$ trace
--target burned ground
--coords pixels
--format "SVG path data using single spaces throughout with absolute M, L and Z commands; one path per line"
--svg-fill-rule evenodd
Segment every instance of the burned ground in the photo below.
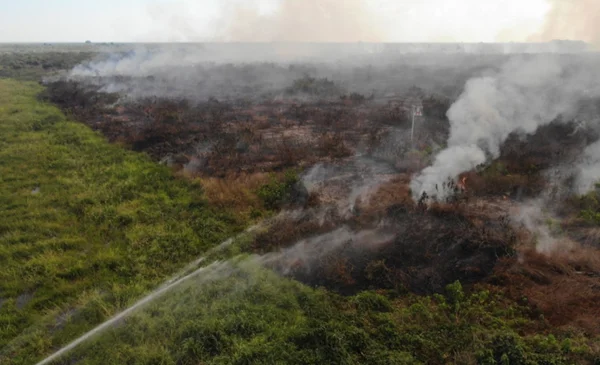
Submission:
M 556 326 L 570 326 L 593 334 L 598 324 L 597 289 L 600 285 L 600 267 L 562 256 L 546 256 L 535 252 L 535 239 L 509 218 L 513 208 L 548 191 L 551 183 L 547 172 L 564 164 L 572 163 L 586 146 L 599 138 L 593 130 L 581 129 L 576 116 L 545 125 L 532 135 L 513 134 L 502 146 L 500 157 L 492 163 L 461 175 L 452 201 L 425 207 L 413 202 L 409 188 L 410 176 L 428 165 L 447 140 L 450 127 L 445 113 L 454 100 L 414 87 L 390 97 L 346 92 L 327 79 L 304 77 L 285 88 L 275 97 L 260 99 L 209 99 L 202 102 L 160 97 L 128 99 L 121 94 L 103 92 L 100 86 L 72 81 L 50 82 L 43 96 L 112 141 L 145 153 L 188 177 L 204 179 L 209 198 L 224 206 L 256 205 L 256 200 L 245 191 L 256 192 L 268 179 L 266 174 L 296 169 L 308 190 L 285 207 L 296 210 L 283 216 L 255 238 L 248 248 L 257 254 L 284 249 L 301 240 L 331 232 L 343 225 L 355 230 L 382 229 L 392 236 L 374 246 L 349 242 L 309 263 L 298 260 L 284 263 L 282 273 L 313 286 L 322 286 L 343 294 L 354 294 L 363 290 L 384 289 L 422 294 L 440 293 L 447 284 L 458 280 L 465 284 L 483 284 L 504 292 L 517 301 L 525 300 Z M 572 222 L 563 227 L 575 245 L 589 246 L 588 257 L 597 258 L 597 228 L 588 222 L 586 227 L 575 224 L 586 204 L 570 200 L 554 202 L 562 220 Z M 423 115 L 411 142 L 411 106 L 423 105 Z M 314 180 L 314 168 L 323 165 L 329 176 Z M 589 113 L 598 103 L 593 100 L 581 107 L 582 113 Z
M 404 206 L 399 205 L 390 207 L 383 229 L 394 233 L 393 238 L 375 245 L 358 245 L 350 243 L 326 255 L 319 257 L 318 262 L 305 268 L 301 262 L 296 263 L 296 267 L 291 276 L 299 280 L 315 286 L 323 286 L 345 294 L 351 294 L 370 289 L 392 289 L 401 292 L 407 291 L 423 294 L 440 293 L 446 285 L 459 280 L 466 284 L 479 282 L 491 274 L 497 261 L 504 257 L 514 255 L 515 251 L 516 236 L 505 218 L 484 226 L 478 225 L 466 217 L 456 213 L 453 209 L 446 211 L 441 207 L 427 212 L 418 212 Z
M 186 168 L 202 176 L 223 176 L 230 172 L 241 173 L 268 172 L 296 166 L 309 167 L 320 161 L 336 160 L 360 153 L 375 153 L 381 140 L 397 129 L 405 130 L 410 127 L 409 109 L 412 95 L 385 101 L 371 101 L 357 94 L 326 100 L 301 101 L 294 99 L 267 101 L 255 104 L 213 100 L 194 104 L 184 100 L 148 99 L 119 103 L 119 95 L 100 92 L 99 88 L 70 81 L 58 81 L 48 85 L 44 98 L 59 105 L 79 120 L 104 134 L 110 141 L 122 143 L 134 150 L 146 152 L 156 160 Z M 426 115 L 440 115 L 440 110 L 447 102 L 430 96 L 423 104 Z M 426 122 L 418 132 L 425 135 L 444 122 Z
M 598 251 L 594 249 L 579 249 L 569 252 L 565 252 L 549 257 L 531 250 L 527 250 L 521 253 L 519 260 L 504 260 L 496 267 L 495 272 L 489 281 L 492 285 L 502 287 L 511 299 L 530 305 L 539 314 L 543 315 L 553 327 L 558 328 L 563 331 L 576 333 L 581 332 L 592 336 L 600 334 L 600 266 L 598 262 Z

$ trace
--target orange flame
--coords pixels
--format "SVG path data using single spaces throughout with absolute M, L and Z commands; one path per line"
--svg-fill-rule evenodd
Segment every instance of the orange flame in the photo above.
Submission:
M 299 270 L 303 268 L 304 267 L 304 263 L 302 259 L 299 258 L 291 262 L 290 266 L 292 270 Z
M 467 177 L 463 177 L 457 185 L 461 190 L 466 191 L 466 189 Z

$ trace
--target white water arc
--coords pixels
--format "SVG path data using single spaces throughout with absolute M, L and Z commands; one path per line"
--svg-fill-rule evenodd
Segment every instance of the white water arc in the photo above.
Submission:
M 126 317 L 138 309 L 164 294 L 174 287 L 179 285 L 184 282 L 193 278 L 205 271 L 212 268 L 214 264 L 210 266 L 200 268 L 190 274 L 168 284 L 160 288 L 139 301 L 132 306 L 115 316 L 88 332 L 50 356 L 37 363 L 37 365 L 46 365 L 57 359 L 90 338 L 108 328 L 120 320 Z M 201 259 L 196 261 L 198 264 L 204 260 Z
M 345 244 L 352 244 L 358 247 L 370 245 L 379 245 L 390 241 L 395 235 L 382 228 L 373 230 L 366 230 L 355 232 L 346 226 L 327 233 L 304 239 L 287 248 L 260 256 L 252 256 L 244 261 L 250 263 L 277 267 L 278 271 L 287 276 L 291 267 L 290 263 L 301 261 L 308 267 L 316 259 L 330 253 Z M 85 341 L 107 329 L 117 322 L 164 294 L 171 289 L 204 273 L 203 280 L 209 280 L 216 277 L 224 277 L 223 270 L 227 271 L 227 275 L 231 274 L 231 261 L 220 261 L 205 267 L 198 268 L 193 272 L 178 279 L 173 279 L 165 283 L 164 285 L 119 314 L 98 326 L 40 362 L 36 365 L 46 365 L 59 358 Z M 204 262 L 204 257 L 187 266 L 188 271 L 194 266 Z M 225 242 L 214 250 L 219 250 L 231 243 L 234 239 Z M 219 275 L 210 275 L 215 273 Z
M 173 288 L 197 276 L 207 270 L 215 267 L 219 263 L 215 263 L 207 267 L 198 268 L 190 274 L 184 275 L 190 270 L 205 261 L 205 257 L 215 252 L 222 250 L 234 242 L 235 238 L 230 238 L 208 252 L 205 256 L 198 259 L 188 265 L 174 278 L 166 282 L 160 287 L 125 310 L 86 333 L 35 365 L 46 365 L 59 358 L 85 341 L 105 330 L 120 320 L 126 317 L 150 302 L 161 296 Z M 261 226 L 259 225 L 248 228 L 245 233 L 255 231 Z

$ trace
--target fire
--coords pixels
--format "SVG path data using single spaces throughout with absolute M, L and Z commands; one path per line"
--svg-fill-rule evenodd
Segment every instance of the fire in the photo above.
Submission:
M 298 258 L 299 259 L 293 260 L 290 264 L 290 268 L 292 271 L 301 270 L 304 266 L 304 262 L 302 259 Z
M 459 181 L 458 186 L 462 191 L 466 191 L 467 189 L 466 190 L 467 177 L 464 177 Z

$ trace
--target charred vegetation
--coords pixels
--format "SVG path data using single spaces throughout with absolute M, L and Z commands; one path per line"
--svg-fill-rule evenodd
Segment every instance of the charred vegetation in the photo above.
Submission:
M 200 176 L 225 175 L 232 172 L 244 172 L 248 173 L 276 171 L 295 166 L 308 167 L 320 161 L 338 160 L 378 147 L 376 139 L 391 128 L 407 128 L 410 101 L 402 100 L 382 106 L 357 93 L 337 100 L 298 101 L 291 99 L 277 102 L 267 101 L 247 105 L 232 101 L 209 100 L 208 102 L 194 103 L 184 100 L 161 99 L 128 101 L 113 94 L 105 94 L 100 88 L 70 81 L 58 81 L 48 84 L 43 98 L 60 106 L 80 121 L 101 132 L 111 141 L 121 143 L 137 151 L 147 152 L 156 161 L 176 159 L 180 161 L 195 159 L 202 161 L 194 170 Z M 294 87 L 303 90 L 315 83 L 330 86 L 331 82 L 309 78 L 297 81 Z M 438 108 L 432 101 L 425 104 L 425 110 Z
M 443 292 L 448 285 L 458 281 L 472 288 L 482 284 L 519 302 L 527 297 L 527 306 L 544 315 L 552 326 L 569 327 L 596 334 L 596 286 L 600 285 L 599 269 L 595 264 L 557 254 L 546 255 L 536 251 L 536 238 L 527 233 L 527 228 L 513 222 L 512 211 L 523 202 L 546 197 L 553 182 L 547 172 L 573 163 L 585 148 L 600 138 L 596 131 L 582 128 L 576 117 L 561 117 L 529 134 L 511 133 L 501 146 L 498 157 L 438 187 L 452 192 L 447 199 L 427 204 L 428 195 L 415 202 L 409 187 L 411 177 L 431 164 L 448 139 L 452 129 L 446 113 L 456 100 L 467 73 L 455 77 L 456 84 L 440 87 L 441 94 L 414 87 L 397 94 L 351 92 L 328 78 L 309 76 L 302 66 L 293 71 L 303 75 L 280 90 L 242 89 L 236 97 L 219 96 L 202 101 L 175 97 L 129 98 L 122 93 L 107 93 L 98 82 L 56 81 L 48 83 L 42 98 L 60 106 L 72 116 L 106 136 L 111 141 L 145 153 L 191 179 L 200 178 L 211 202 L 224 209 L 233 208 L 255 219 L 284 210 L 283 215 L 244 247 L 257 255 L 286 249 L 298 241 L 325 234 L 345 225 L 356 231 L 383 229 L 386 238 L 373 245 L 350 241 L 309 262 L 296 259 L 271 265 L 276 271 L 314 287 L 323 287 L 344 295 L 354 295 L 365 290 L 388 290 L 397 294 L 409 292 L 426 295 Z M 570 189 L 567 193 L 555 196 L 554 211 L 563 219 L 562 228 L 574 244 L 587 246 L 589 257 L 598 257 L 598 201 L 574 197 Z M 341 169 L 313 182 L 310 169 L 322 165 Z M 255 71 L 231 66 L 220 66 L 252 84 Z M 590 100 L 580 106 L 580 113 L 593 113 L 598 101 Z M 414 106 L 423 107 L 411 140 Z M 356 161 L 364 157 L 374 169 L 362 171 Z M 261 72 L 268 72 L 268 65 L 260 65 Z M 287 174 L 291 169 L 299 173 L 293 177 Z

